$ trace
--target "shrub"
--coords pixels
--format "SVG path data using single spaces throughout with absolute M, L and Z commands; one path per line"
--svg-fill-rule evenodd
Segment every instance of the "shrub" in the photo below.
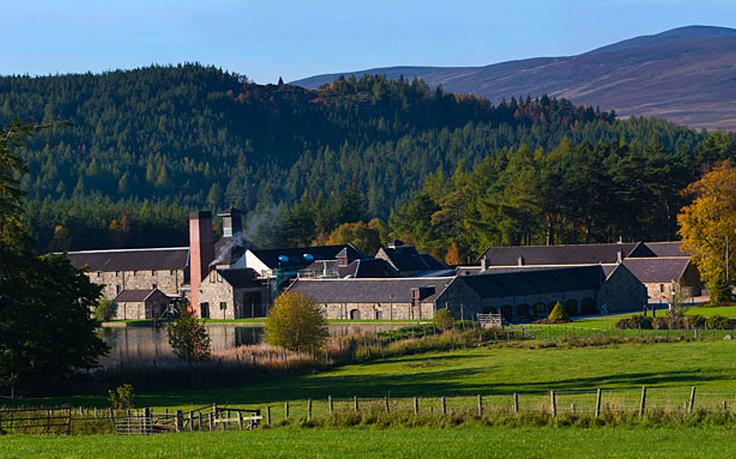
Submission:
M 108 392 L 110 401 L 113 409 L 118 413 L 123 412 L 132 408 L 133 404 L 134 390 L 132 384 L 125 384 L 118 387 L 114 390 L 109 390 Z
M 328 335 L 327 322 L 320 310 L 318 305 L 301 293 L 287 292 L 277 298 L 274 306 L 270 310 L 266 321 L 265 332 L 265 340 L 269 344 L 295 351 L 308 351 L 321 349 Z
M 96 319 L 101 322 L 111 321 L 116 315 L 118 305 L 114 300 L 108 299 L 102 299 L 96 307 L 93 313 Z
M 438 309 L 435 313 L 433 321 L 435 327 L 441 330 L 447 330 L 453 328 L 454 323 L 454 319 L 452 315 L 448 309 Z
M 653 318 L 646 316 L 642 316 L 638 315 L 632 317 L 620 319 L 620 320 L 616 322 L 616 328 L 621 329 L 653 329 Z
M 730 330 L 736 328 L 736 319 L 733 319 L 717 315 L 716 315 L 706 319 L 706 325 L 708 329 Z
M 555 324 L 556 323 L 562 323 L 569 322 L 569 317 L 563 306 L 561 302 L 557 301 L 549 314 L 547 318 L 547 323 Z
M 210 339 L 206 329 L 203 324 L 196 319 L 186 308 L 182 307 L 180 310 L 180 316 L 167 326 L 168 340 L 173 349 L 175 355 L 180 359 L 185 361 L 190 364 L 194 361 L 200 361 L 207 360 L 210 355 Z

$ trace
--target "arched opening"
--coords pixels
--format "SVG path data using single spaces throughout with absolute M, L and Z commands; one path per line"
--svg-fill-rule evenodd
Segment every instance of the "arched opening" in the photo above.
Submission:
M 582 300 L 581 305 L 581 310 L 582 314 L 594 314 L 598 312 L 596 302 L 593 298 L 587 297 Z
M 578 313 L 578 304 L 577 300 L 573 299 L 569 299 L 571 300 L 567 300 L 564 304 L 564 308 L 565 310 L 568 315 L 577 315 Z
M 528 304 L 524 303 L 517 305 L 517 317 L 525 319 L 529 317 L 529 315 L 530 309 Z
M 357 309 L 351 309 L 349 312 L 349 316 L 350 320 L 360 320 L 360 311 Z
M 508 321 L 512 321 L 513 317 L 513 309 L 512 305 L 508 304 L 502 306 L 500 311 L 503 318 L 504 319 Z

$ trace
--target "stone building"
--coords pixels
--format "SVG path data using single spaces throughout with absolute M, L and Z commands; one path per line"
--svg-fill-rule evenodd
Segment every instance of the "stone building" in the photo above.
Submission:
M 449 285 L 454 281 L 456 277 L 434 278 L 387 278 L 365 279 L 297 279 L 287 291 L 301 293 L 320 305 L 327 319 L 360 320 L 432 320 L 440 298 Z
M 623 263 L 646 287 L 650 303 L 670 303 L 674 300 L 685 301 L 689 298 L 701 296 L 703 285 L 698 271 L 688 256 L 659 256 L 652 258 L 633 258 L 625 259 Z
M 199 302 L 197 306 L 200 318 L 219 319 L 231 319 L 261 317 L 266 315 L 270 297 L 267 281 L 258 278 L 257 273 L 250 269 L 212 269 L 200 284 L 197 296 Z
M 428 254 L 418 252 L 415 247 L 405 245 L 401 240 L 393 240 L 385 247 L 379 249 L 374 258 L 384 260 L 397 272 L 402 276 L 417 275 L 439 270 L 448 269 L 445 265 Z
M 632 243 L 616 242 L 616 243 L 583 244 L 541 245 L 519 246 L 505 246 L 489 247 L 479 259 L 478 263 L 484 263 L 488 266 L 559 265 L 578 265 L 608 263 L 615 263 L 630 257 L 655 257 L 655 253 L 643 242 Z
M 171 247 L 169 248 L 125 249 L 95 250 L 70 252 L 68 256 L 72 264 L 78 268 L 85 268 L 91 282 L 104 286 L 102 294 L 105 298 L 113 299 L 124 290 L 141 290 L 150 291 L 154 289 L 158 289 L 168 296 L 182 296 L 182 286 L 188 281 L 186 277 L 189 251 L 188 247 Z
M 117 305 L 115 320 L 134 320 L 155 319 L 160 317 L 166 309 L 171 299 L 160 290 L 156 288 L 146 290 L 128 289 L 121 291 L 115 298 Z

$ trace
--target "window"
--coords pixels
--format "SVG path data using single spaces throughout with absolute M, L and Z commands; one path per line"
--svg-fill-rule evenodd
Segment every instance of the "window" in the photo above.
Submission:
M 119 271 L 115 271 L 115 277 L 119 277 Z
M 377 320 L 381 320 L 383 319 L 383 315 L 381 310 L 376 310 L 375 313 L 375 319 Z
M 157 289 L 157 284 L 155 283 L 153 283 L 151 288 L 153 289 Z
M 116 294 L 119 294 L 121 290 L 121 286 L 120 285 L 116 285 Z
M 154 277 L 156 276 L 156 272 L 155 270 L 151 270 L 151 276 L 155 276 Z
M 170 275 L 174 276 L 173 275 L 175 274 L 175 270 L 171 269 L 169 271 Z
M 224 310 L 223 311 L 227 309 L 227 303 L 225 302 L 220 302 L 220 310 Z
M 664 284 L 660 284 L 660 293 L 664 293 L 665 291 L 665 286 Z
M 102 273 L 101 271 L 97 271 L 97 278 L 101 278 L 102 277 Z
M 210 317 L 209 304 L 208 302 L 202 302 L 204 303 L 200 303 L 200 317 L 206 319 Z
M 137 272 L 136 270 L 133 270 L 132 273 L 133 276 L 136 276 Z

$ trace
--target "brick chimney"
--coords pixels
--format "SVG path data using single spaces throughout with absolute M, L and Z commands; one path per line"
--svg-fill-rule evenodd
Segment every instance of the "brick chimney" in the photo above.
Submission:
M 196 211 L 190 213 L 189 222 L 189 235 L 190 243 L 189 247 L 190 269 L 190 283 L 191 289 L 190 293 L 191 305 L 191 310 L 198 314 L 199 308 L 198 294 L 201 282 L 209 272 L 209 265 L 214 259 L 214 241 L 212 229 L 212 214 L 208 211 Z

